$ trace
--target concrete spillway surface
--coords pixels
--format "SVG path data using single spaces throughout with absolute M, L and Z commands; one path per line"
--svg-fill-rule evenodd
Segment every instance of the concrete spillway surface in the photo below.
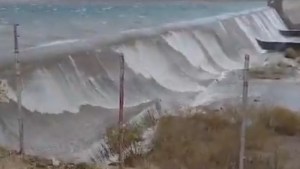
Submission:
M 21 43 L 28 48 L 21 49 L 23 80 L 22 104 L 25 114 L 25 148 L 28 153 L 46 156 L 54 156 L 69 160 L 88 159 L 87 150 L 102 138 L 106 127 L 117 123 L 117 119 L 119 76 L 119 52 L 125 56 L 125 100 L 126 110 L 125 115 L 127 120 L 153 105 L 153 100 L 160 98 L 163 109 L 170 109 L 185 106 L 193 106 L 207 103 L 212 100 L 224 99 L 228 96 L 236 97 L 240 94 L 239 81 L 234 86 L 224 83 L 230 79 L 227 72 L 243 68 L 244 55 L 242 51 L 247 51 L 251 56 L 251 66 L 262 66 L 266 58 L 260 55 L 265 52 L 257 43 L 256 38 L 267 40 L 281 40 L 286 38 L 279 33 L 277 29 L 287 29 L 279 16 L 273 9 L 265 7 L 251 10 L 220 15 L 216 16 L 160 26 L 152 28 L 124 31 L 118 35 L 99 38 L 63 40 L 32 47 L 30 40 Z M 15 148 L 17 147 L 17 124 L 16 95 L 14 83 L 13 56 L 8 52 L 4 52 L 1 57 L 1 79 L 7 81 L 10 103 L 0 105 L 0 144 Z M 263 94 L 281 88 L 280 86 L 268 88 L 269 84 L 258 82 Z M 53 40 L 60 37 L 49 35 Z M 84 16 L 86 10 L 79 11 Z M 8 29 L 0 27 L 5 33 Z M 102 11 L 110 11 L 111 7 L 106 9 Z M 283 95 L 277 91 L 276 96 Z M 94 32 L 89 29 L 87 33 Z M 216 79 L 222 83 L 216 83 Z

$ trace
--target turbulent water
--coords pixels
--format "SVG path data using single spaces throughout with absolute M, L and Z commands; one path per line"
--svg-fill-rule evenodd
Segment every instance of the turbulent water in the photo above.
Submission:
M 232 8 L 232 4 L 184 4 L 180 3 L 172 5 L 150 4 L 149 6 L 138 4 L 131 6 L 99 6 L 89 5 L 85 7 L 53 5 L 32 5 L 4 6 L 0 9 L 1 23 L 0 27 L 1 41 L 1 78 L 7 80 L 9 87 L 9 97 L 12 101 L 8 104 L 2 103 L 0 109 L 1 122 L 0 143 L 7 146 L 17 147 L 17 120 L 12 62 L 13 58 L 12 52 L 11 27 L 7 24 L 16 21 L 20 23 L 20 42 L 23 73 L 23 89 L 22 98 L 25 114 L 25 140 L 26 150 L 30 153 L 49 156 L 56 156 L 67 159 L 82 158 L 87 158 L 86 151 L 93 144 L 100 139 L 106 127 L 115 123 L 117 115 L 118 99 L 119 57 L 122 53 L 125 57 L 125 100 L 127 109 L 126 114 L 127 119 L 152 106 L 154 100 L 161 99 L 163 108 L 171 108 L 189 105 L 198 105 L 212 98 L 207 87 L 214 84 L 216 79 L 223 79 L 228 71 L 243 68 L 243 52 L 246 51 L 252 55 L 251 64 L 262 64 L 263 58 L 255 57 L 264 52 L 257 44 L 255 38 L 270 40 L 286 40 L 278 33 L 277 28 L 285 28 L 284 24 L 273 8 L 261 7 L 261 3 L 241 3 Z

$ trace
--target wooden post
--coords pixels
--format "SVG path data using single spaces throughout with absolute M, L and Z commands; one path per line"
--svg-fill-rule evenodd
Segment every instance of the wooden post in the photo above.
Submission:
M 124 105 L 124 71 L 125 73 L 124 69 L 125 65 L 124 60 L 124 56 L 123 53 L 120 57 L 120 77 L 119 100 L 119 169 L 123 169 L 124 168 L 123 163 L 124 163 L 123 150 L 124 128 L 123 124 L 124 125 L 123 109 Z
M 24 130 L 23 122 L 22 103 L 21 96 L 22 88 L 21 73 L 20 66 L 19 51 L 18 42 L 18 38 L 19 36 L 17 30 L 18 24 L 14 24 L 13 26 L 14 30 L 14 44 L 15 62 L 16 80 L 16 90 L 18 110 L 18 114 L 19 136 L 19 152 L 20 154 L 24 154 Z
M 245 55 L 245 60 L 243 74 L 243 97 L 242 95 L 243 102 L 242 119 L 240 135 L 240 146 L 239 163 L 239 169 L 244 169 L 245 152 L 245 148 L 246 126 L 246 119 L 247 121 L 246 114 L 247 110 L 248 94 L 248 81 L 249 63 L 249 54 Z

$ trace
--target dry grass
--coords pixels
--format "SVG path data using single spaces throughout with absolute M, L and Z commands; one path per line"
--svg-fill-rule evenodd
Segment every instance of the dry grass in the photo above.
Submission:
M 300 57 L 300 50 L 298 49 L 289 48 L 285 50 L 285 57 L 291 59 L 296 59 Z
M 125 125 L 122 130 L 123 134 L 123 148 L 126 149 L 133 147 L 131 146 L 135 147 L 134 145 L 139 142 L 143 141 L 142 135 L 143 135 L 144 130 L 145 130 L 156 125 L 157 121 L 151 114 L 152 113 L 149 113 L 143 117 L 139 122 L 134 123 Z M 119 136 L 120 132 L 118 127 L 113 126 L 107 129 L 106 134 L 107 143 L 109 146 L 112 153 L 117 153 L 118 151 L 118 146 Z M 134 150 L 131 149 L 131 151 L 135 151 Z M 135 154 L 135 152 L 131 153 Z
M 122 148 L 127 151 L 126 152 L 125 154 L 126 156 L 124 160 L 125 165 L 129 167 L 132 167 L 136 165 L 136 163 L 140 163 L 144 158 L 142 154 L 143 150 L 139 143 L 143 141 L 143 134 L 145 130 L 156 125 L 157 124 L 157 120 L 150 111 L 145 116 L 141 118 L 141 120 L 135 123 L 127 124 L 126 125 L 123 129 L 123 143 Z M 119 145 L 119 135 L 120 133 L 118 128 L 116 127 L 111 127 L 107 129 L 106 134 L 106 141 L 108 145 L 111 152 L 111 153 L 116 154 L 118 153 Z
M 238 139 L 232 139 L 237 137 L 238 131 L 234 129 L 237 125 L 232 124 L 225 120 L 220 116 L 215 114 L 213 115 L 205 115 L 198 114 L 188 117 L 166 117 L 160 120 L 159 124 L 154 142 L 154 147 L 153 152 L 150 153 L 149 157 L 151 161 L 161 168 L 168 169 L 186 168 L 191 169 L 212 168 L 217 169 L 221 167 L 229 167 L 236 164 L 230 163 L 235 160 L 232 160 L 237 158 L 238 148 Z
M 123 141 L 123 145 L 124 149 L 128 148 L 133 144 L 142 141 L 142 131 L 139 127 L 135 126 L 127 125 L 127 126 L 123 128 L 123 136 L 124 134 Z M 119 140 L 119 132 L 117 128 L 109 128 L 107 131 L 107 141 L 110 147 L 110 150 L 113 152 L 111 153 L 116 153 L 118 152 Z
M 100 169 L 99 167 L 84 163 L 77 164 L 65 163 L 59 163 L 61 164 L 55 166 L 53 165 L 51 160 L 25 155 L 23 157 L 18 155 L 14 152 L 11 152 L 6 150 L 2 148 L 0 148 L 0 156 L 1 154 L 0 161 L 0 169 Z
M 235 107 L 228 107 L 220 111 L 214 111 L 204 114 L 200 111 L 186 116 L 167 116 L 160 119 L 158 123 L 154 119 L 148 118 L 146 122 L 129 126 L 125 130 L 125 142 L 127 147 L 137 142 L 141 141 L 141 136 L 142 130 L 150 126 L 157 124 L 157 128 L 153 144 L 152 150 L 146 154 L 133 154 L 126 159 L 127 167 L 136 167 L 136 169 L 205 169 L 209 168 L 214 169 L 236 169 L 238 160 L 239 142 L 240 115 Z M 253 107 L 247 112 L 249 121 L 247 129 L 246 148 L 246 169 L 290 169 L 285 167 L 290 160 L 294 163 L 287 166 L 295 166 L 299 168 L 300 164 L 297 159 L 297 155 L 289 156 L 289 152 L 294 152 L 295 147 L 300 145 L 297 140 L 300 130 L 300 118 L 297 113 L 282 107 L 262 108 L 264 107 Z M 58 166 L 53 166 L 51 160 L 41 159 L 36 157 L 26 156 L 22 158 L 15 154 L 4 149 L 0 149 L 0 169 L 19 169 L 23 168 L 34 169 L 100 169 L 84 163 L 78 164 L 66 164 L 62 163 Z M 284 145 L 286 137 L 291 142 L 297 144 L 290 146 Z M 112 140 L 116 140 L 117 135 L 113 132 L 108 135 Z M 117 145 L 114 141 L 112 146 Z M 276 141 L 281 139 L 281 143 Z M 284 150 L 280 147 L 284 147 Z
M 287 76 L 292 75 L 295 73 L 295 65 L 291 65 L 291 64 L 283 60 L 278 63 L 272 63 L 268 65 L 260 67 L 255 67 L 250 69 L 249 72 L 250 77 L 258 79 L 280 79 Z M 284 53 L 285 58 L 291 59 L 295 61 L 299 64 L 300 62 L 300 50 L 298 49 L 296 49 L 288 48 Z
M 127 147 L 137 142 L 141 141 L 141 136 L 142 130 L 157 123 L 157 127 L 152 150 L 146 154 L 132 154 L 126 158 L 127 167 L 136 167 L 136 169 L 205 169 L 209 168 L 214 169 L 236 169 L 238 160 L 239 142 L 240 114 L 234 107 L 228 107 L 220 111 L 214 111 L 203 114 L 201 110 L 192 114 L 185 116 L 167 116 L 160 119 L 158 123 L 153 118 L 147 118 L 146 122 L 129 126 L 125 130 L 125 142 Z M 297 155 L 289 156 L 290 152 L 300 145 L 296 139 L 300 132 L 300 118 L 297 113 L 281 107 L 264 108 L 262 107 L 253 107 L 247 111 L 249 122 L 247 129 L 246 148 L 246 169 L 290 169 L 285 167 L 290 160 L 294 162 L 288 166 L 295 166 L 299 168 L 300 164 L 297 159 Z M 21 157 L 4 149 L 0 149 L 0 169 L 19 169 L 23 168 L 34 169 L 100 169 L 94 166 L 83 163 L 79 164 L 66 164 L 62 163 L 58 166 L 53 166 L 51 160 L 42 159 L 30 156 Z M 112 140 L 116 140 L 117 135 L 113 132 L 108 135 Z M 296 145 L 289 146 L 285 145 L 285 138 Z M 112 146 L 117 145 L 114 141 Z M 276 141 L 281 139 L 281 143 Z M 284 147 L 284 150 L 280 147 Z
M 274 108 L 263 109 L 259 109 L 253 113 L 251 113 L 257 115 L 257 121 L 261 124 L 265 125 L 266 128 L 275 132 L 279 135 L 293 136 L 300 133 L 300 118 L 298 114 L 298 113 L 282 107 L 272 107 Z
M 196 114 L 184 117 L 175 116 L 163 117 L 159 122 L 155 137 L 153 141 L 154 145 L 153 150 L 144 156 L 149 162 L 161 169 L 205 169 L 209 168 L 218 169 L 227 169 L 236 168 L 237 164 L 239 145 L 239 138 L 240 116 L 234 108 L 228 108 L 221 112 L 213 112 L 206 114 Z M 247 128 L 246 155 L 247 155 L 246 164 L 247 168 L 264 169 L 281 169 L 285 167 L 287 156 L 286 152 L 281 149 L 277 141 L 280 137 L 288 135 L 298 135 L 300 123 L 299 117 L 296 113 L 287 109 L 278 107 L 270 108 L 254 107 L 248 111 L 250 123 Z
M 126 165 L 131 167 L 135 165 L 135 161 L 141 159 L 140 146 L 139 148 L 138 143 L 142 141 L 142 130 L 136 125 L 127 125 L 127 126 L 123 128 L 123 148 L 124 150 L 128 150 L 126 154 L 125 163 Z M 117 154 L 119 149 L 119 133 L 118 129 L 114 128 L 109 128 L 107 131 L 107 143 L 109 146 L 111 152 L 115 154 Z
M 285 63 L 280 63 L 276 64 L 272 64 L 264 67 L 258 67 L 252 68 L 249 70 L 249 74 L 250 78 L 261 79 L 271 79 L 276 80 L 281 79 L 286 76 L 291 75 L 294 73 L 294 69 L 292 66 Z

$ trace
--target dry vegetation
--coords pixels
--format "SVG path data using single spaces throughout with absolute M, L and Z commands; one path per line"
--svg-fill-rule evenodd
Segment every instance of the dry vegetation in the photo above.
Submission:
M 281 79 L 288 76 L 292 75 L 294 72 L 295 67 L 294 69 L 292 66 L 285 63 L 281 63 L 281 62 L 277 64 L 273 64 L 262 67 L 258 67 L 252 68 L 249 70 L 249 74 L 250 78 L 261 79 L 271 79 L 276 80 Z
M 283 61 L 282 61 L 278 63 L 275 63 L 263 66 L 264 67 L 256 67 L 252 68 L 249 70 L 249 74 L 251 78 L 260 79 L 271 79 L 276 80 L 293 75 L 295 72 L 295 64 L 294 66 L 287 63 Z M 300 64 L 300 50 L 298 49 L 289 48 L 285 50 L 284 55 L 285 58 L 293 60 L 297 63 Z
M 296 61 L 298 57 L 299 59 L 300 55 L 300 50 L 298 49 L 297 49 L 290 48 L 286 49 L 285 53 L 285 57 L 291 59 L 295 59 Z
M 96 166 L 90 164 L 82 163 L 77 164 L 65 163 L 54 164 L 52 160 L 44 159 L 32 156 L 28 156 L 28 155 L 21 156 L 14 152 L 5 150 L 1 148 L 0 151 L 0 169 L 101 169 Z
M 156 125 L 157 121 L 157 119 L 150 113 L 152 112 L 148 112 L 148 114 L 143 117 L 140 121 L 133 124 L 127 124 L 123 129 L 123 149 L 128 150 L 126 151 L 127 157 L 125 160 L 126 165 L 130 167 L 132 167 L 136 166 L 136 162 L 141 160 L 143 159 L 142 148 L 139 143 L 143 141 L 143 132 L 147 129 L 152 127 Z M 110 127 L 107 131 L 107 143 L 109 146 L 110 150 L 112 153 L 116 154 L 118 153 L 119 139 L 118 141 L 119 135 L 118 128 L 114 127 Z
M 148 168 L 151 163 L 151 168 L 166 169 L 236 169 L 238 156 L 239 144 L 239 133 L 240 121 L 239 113 L 232 108 L 227 109 L 219 112 L 201 113 L 192 114 L 187 116 L 170 116 L 162 117 L 157 124 L 157 127 L 151 151 L 146 154 L 135 156 L 127 156 L 130 160 L 125 161 L 126 165 L 133 167 L 140 167 Z M 292 149 L 282 145 L 285 138 L 297 138 L 300 131 L 300 118 L 296 113 L 284 108 L 279 107 L 271 108 L 253 107 L 249 112 L 247 134 L 246 157 L 246 168 L 265 169 L 293 169 L 291 168 L 286 168 L 292 159 L 298 157 L 292 157 L 288 155 Z M 126 131 L 131 132 L 137 134 L 136 129 Z M 296 166 L 300 169 L 300 163 Z M 134 138 L 132 143 L 136 141 Z
M 239 146 L 240 113 L 233 107 L 228 107 L 218 111 L 213 111 L 208 109 L 206 114 L 201 110 L 188 110 L 185 116 L 164 116 L 158 121 L 154 118 L 150 116 L 145 118 L 141 123 L 128 125 L 124 130 L 124 147 L 128 149 L 127 156 L 125 161 L 126 167 L 130 167 L 138 169 L 237 169 Z M 300 169 L 300 163 L 296 154 L 292 152 L 300 146 L 300 118 L 297 113 L 281 107 L 265 108 L 267 107 L 252 107 L 247 112 L 248 116 L 246 146 L 246 169 Z M 54 167 L 53 161 L 29 156 L 22 157 L 0 148 L 0 169 L 87 169 L 97 169 L 96 166 L 85 164 L 68 164 L 62 163 Z M 152 143 L 152 147 L 149 152 L 142 154 L 138 151 L 132 151 L 138 148 L 138 143 L 143 141 L 143 130 L 156 125 L 156 131 Z M 118 133 L 113 127 L 108 130 L 107 140 L 110 146 L 111 151 L 116 152 Z M 292 142 L 294 144 L 288 145 Z

